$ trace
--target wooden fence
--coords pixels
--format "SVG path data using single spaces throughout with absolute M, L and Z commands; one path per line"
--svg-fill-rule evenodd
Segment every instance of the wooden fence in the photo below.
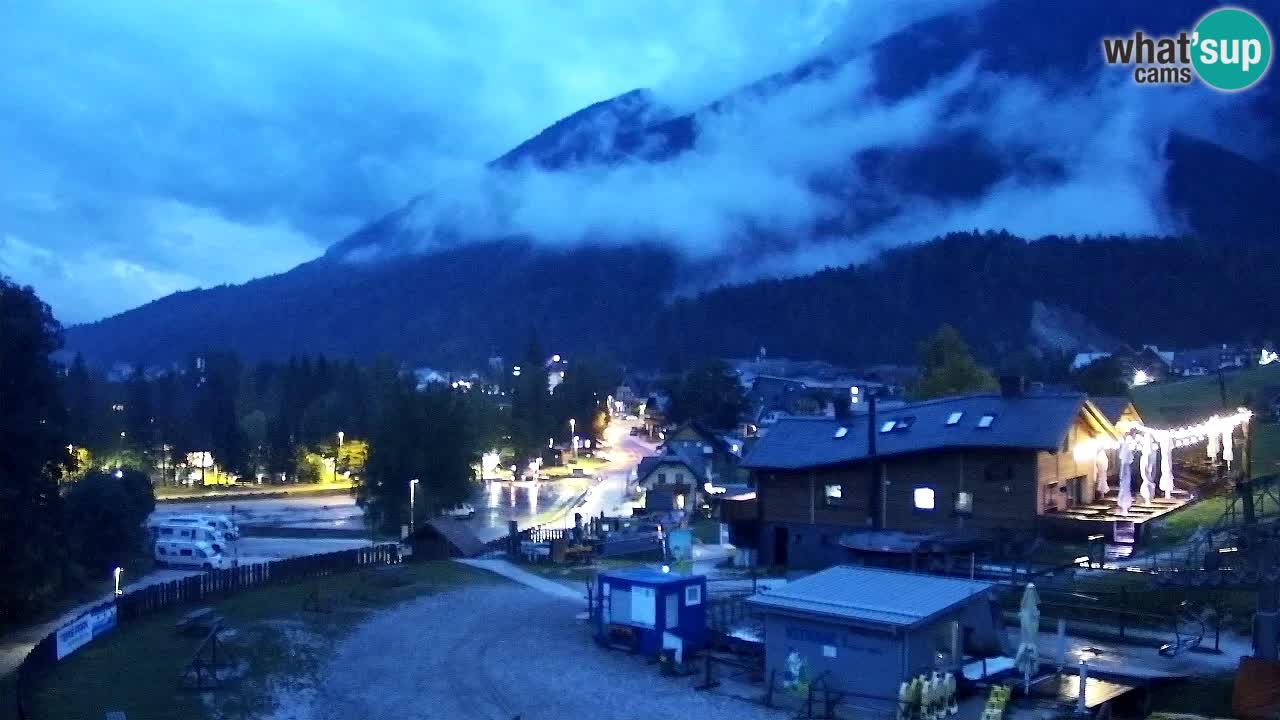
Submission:
M 297 580 L 335 575 L 365 567 L 399 562 L 400 554 L 397 544 L 383 544 L 323 554 L 290 558 L 221 570 L 214 570 L 164 583 L 147 586 L 124 594 L 111 601 L 105 601 L 84 614 L 95 612 L 114 604 L 117 612 L 117 625 L 121 625 L 163 610 L 217 600 L 244 590 L 291 583 Z M 57 630 L 53 630 L 33 647 L 16 671 L 16 699 L 18 720 L 31 720 L 29 694 L 37 681 L 57 664 Z

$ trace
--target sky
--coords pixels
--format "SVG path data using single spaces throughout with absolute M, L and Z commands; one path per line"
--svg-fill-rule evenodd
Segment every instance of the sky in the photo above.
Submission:
M 243 281 L 290 269 L 430 186 L 479 166 L 579 108 L 639 87 L 655 88 L 672 107 L 690 107 L 812 54 L 834 31 L 875 36 L 889 15 L 847 25 L 847 0 L 648 0 L 608 2 L 597 0 L 482 1 L 248 0 L 160 3 L 145 1 L 43 0 L 9 5 L 0 31 L 0 273 L 34 287 L 65 324 L 97 320 L 179 290 Z M 938 4 L 927 0 L 906 5 L 900 15 Z

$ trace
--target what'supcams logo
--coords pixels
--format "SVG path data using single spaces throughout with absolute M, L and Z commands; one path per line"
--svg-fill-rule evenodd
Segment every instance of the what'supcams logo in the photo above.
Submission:
M 1227 7 L 1215 10 L 1202 17 L 1191 32 L 1184 31 L 1169 37 L 1151 37 L 1138 30 L 1132 37 L 1104 38 L 1102 42 L 1106 64 L 1132 66 L 1134 80 L 1141 84 L 1190 84 L 1195 76 L 1211 87 L 1224 91 L 1235 91 L 1247 88 L 1258 82 L 1267 71 L 1272 55 L 1272 43 L 1268 29 L 1258 17 L 1243 9 Z

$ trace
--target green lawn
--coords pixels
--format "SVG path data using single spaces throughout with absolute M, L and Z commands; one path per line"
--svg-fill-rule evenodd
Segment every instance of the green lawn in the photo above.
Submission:
M 100 719 L 107 710 L 124 710 L 129 718 L 189 720 L 210 716 L 213 709 L 227 718 L 249 717 L 270 707 L 269 683 L 287 683 L 291 677 L 310 676 L 320 670 L 333 644 L 373 610 L 464 583 L 502 582 L 495 576 L 450 562 L 405 564 L 411 583 L 387 589 L 367 582 L 360 573 L 349 573 L 268 589 L 244 592 L 210 605 L 225 618 L 231 633 L 225 644 L 231 662 L 248 668 L 243 678 L 204 699 L 197 693 L 179 688 L 179 672 L 191 658 L 201 640 L 176 634 L 175 621 L 185 610 L 167 611 L 123 626 L 75 653 L 34 689 L 33 715 L 38 718 Z M 316 590 L 328 612 L 318 613 L 303 611 L 304 601 Z M 300 644 L 288 640 L 299 633 L 316 642 Z M 12 707 L 0 708 L 0 717 L 7 717 Z M 352 589 L 360 591 L 360 597 L 352 597 Z
M 1222 410 L 1221 392 L 1216 374 L 1200 377 L 1139 387 L 1131 391 L 1132 400 L 1145 422 L 1154 425 L 1167 425 L 1184 419 L 1189 410 L 1194 415 L 1207 416 Z M 1249 368 L 1224 374 L 1227 406 L 1232 409 L 1245 404 L 1249 399 L 1258 397 L 1266 385 L 1280 385 L 1280 363 Z M 1254 452 L 1252 471 L 1255 477 L 1280 472 L 1280 424 L 1259 422 L 1256 418 L 1252 425 Z

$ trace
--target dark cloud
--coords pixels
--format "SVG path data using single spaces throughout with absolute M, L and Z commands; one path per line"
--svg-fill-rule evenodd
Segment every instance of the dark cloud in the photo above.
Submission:
M 282 270 L 312 257 L 351 230 L 445 179 L 477 167 L 559 118 L 595 101 L 641 86 L 661 88 L 672 103 L 691 105 L 803 57 L 829 35 L 844 0 L 776 3 L 771 0 L 647 0 L 643 2 L 360 2 L 356 0 L 241 0 L 217 3 L 104 3 L 54 0 L 8 8 L 0 34 L 0 271 L 35 285 L 65 321 L 83 321 L 110 314 L 178 289 L 239 281 Z

